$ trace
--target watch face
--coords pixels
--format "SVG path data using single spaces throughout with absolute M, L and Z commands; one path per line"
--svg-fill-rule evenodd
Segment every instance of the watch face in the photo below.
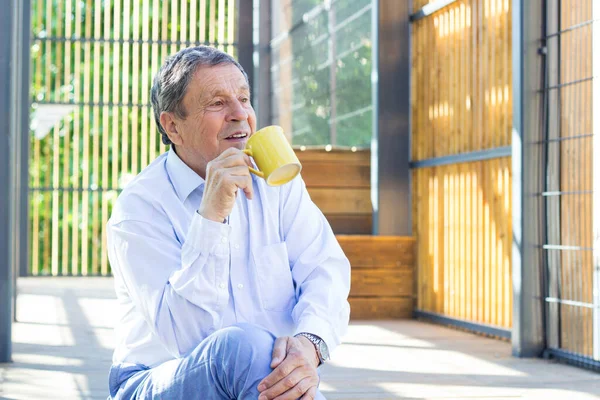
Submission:
M 320 346 L 319 344 L 319 349 L 323 360 L 329 360 L 330 357 L 329 354 L 328 348 L 324 341 L 321 341 Z

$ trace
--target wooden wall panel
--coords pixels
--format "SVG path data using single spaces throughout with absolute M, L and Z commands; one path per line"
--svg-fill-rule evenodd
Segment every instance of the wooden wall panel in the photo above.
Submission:
M 370 165 L 361 165 L 341 163 L 333 163 L 325 161 L 320 163 L 309 162 L 303 163 L 302 174 L 304 180 L 311 183 L 311 187 L 338 187 L 362 189 L 370 189 Z
M 309 191 L 312 199 L 322 211 L 325 215 L 336 214 L 370 214 L 372 211 L 370 192 L 370 188 L 363 188 L 329 187 L 325 188 L 319 187 L 312 187 Z
M 354 152 L 349 150 L 337 150 L 327 151 L 323 149 L 295 149 L 303 168 L 301 173 L 311 198 L 326 216 L 334 232 L 338 234 L 370 234 L 372 230 L 372 209 L 370 187 L 370 150 L 359 150 Z
M 396 319 L 402 319 L 411 318 L 413 313 L 413 300 L 410 298 L 386 297 L 381 297 L 374 300 L 370 298 L 354 297 L 350 297 L 349 301 L 351 309 L 351 319 L 356 320 Z
M 352 278 L 349 302 L 351 306 L 351 318 L 355 320 L 360 319 L 378 319 L 411 318 L 414 302 L 415 240 L 411 238 L 386 236 L 356 235 L 337 235 L 338 240 L 350 262 L 352 270 Z
M 417 276 L 417 309 L 437 313 L 456 318 L 510 328 L 512 323 L 511 236 L 511 192 L 510 157 L 494 160 L 415 170 L 413 189 L 419 204 L 415 214 L 416 253 L 418 269 Z
M 370 268 L 374 267 L 381 268 L 413 268 L 415 262 L 414 239 L 409 238 L 377 236 L 377 240 L 370 240 L 370 237 L 362 235 L 354 236 L 338 236 L 344 239 L 340 241 L 340 245 L 351 262 L 353 269 L 362 268 Z
M 460 0 L 427 17 L 412 24 L 412 45 L 413 49 L 411 93 L 413 138 L 411 156 L 413 161 L 510 145 L 510 123 L 512 119 L 511 20 L 510 2 L 505 0 Z
M 372 232 L 372 214 L 333 214 L 325 215 L 334 233 L 339 234 L 368 234 Z
M 417 309 L 441 314 L 455 318 L 510 328 L 512 323 L 511 240 L 511 198 L 510 157 L 486 161 L 417 169 L 413 173 L 413 231 L 417 240 Z M 505 0 L 460 0 L 412 25 L 413 62 L 412 67 L 412 160 L 420 160 L 458 154 L 510 145 L 512 117 L 512 72 L 511 3 Z M 414 2 L 415 11 L 428 1 Z
M 370 270 L 353 269 L 352 274 L 352 283 L 351 296 L 374 296 L 378 297 L 385 296 L 391 296 L 412 297 L 413 291 L 413 271 L 410 269 L 401 270 L 393 269 L 392 270 L 380 268 Z

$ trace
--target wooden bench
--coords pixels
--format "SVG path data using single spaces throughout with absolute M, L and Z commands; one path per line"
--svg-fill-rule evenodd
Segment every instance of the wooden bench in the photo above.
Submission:
M 349 302 L 351 306 L 351 316 L 352 320 L 369 319 L 380 319 L 411 318 L 413 309 L 414 266 L 415 262 L 414 251 L 415 239 L 407 237 L 360 235 L 337 235 L 337 239 L 350 261 L 352 270 L 351 287 Z
M 351 316 L 352 320 L 369 319 L 411 318 L 413 309 L 414 255 L 414 238 L 372 235 L 372 209 L 370 193 L 370 150 L 351 151 L 345 150 L 333 150 L 328 152 L 323 149 L 310 149 L 303 151 L 295 150 L 303 166 L 302 175 L 312 199 L 325 215 L 350 261 L 352 268 L 351 291 L 349 301 L 351 305 Z
M 304 151 L 295 150 L 297 155 L 303 167 L 302 174 L 311 198 L 325 215 L 335 233 L 346 234 L 370 234 L 372 230 L 372 210 L 370 188 L 370 150 L 360 150 L 353 152 L 346 150 L 335 150 L 329 151 L 312 149 Z

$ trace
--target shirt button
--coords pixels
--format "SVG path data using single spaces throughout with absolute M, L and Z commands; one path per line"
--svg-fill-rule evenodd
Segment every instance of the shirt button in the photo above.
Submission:
M 240 245 L 239 247 L 239 244 L 235 244 L 234 248 L 235 246 L 235 249 L 239 249 Z
M 221 240 L 222 243 L 226 243 L 227 242 L 227 238 L 226 237 L 222 237 Z
M 219 287 L 222 289 L 226 288 L 225 287 L 225 284 L 224 283 L 220 283 Z
M 240 284 L 237 285 L 238 289 L 243 289 L 244 285 L 240 283 Z

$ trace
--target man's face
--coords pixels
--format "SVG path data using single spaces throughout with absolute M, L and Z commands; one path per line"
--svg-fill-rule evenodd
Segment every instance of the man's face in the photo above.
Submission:
M 229 147 L 244 149 L 248 139 L 256 130 L 256 117 L 250 102 L 250 89 L 241 71 L 234 64 L 220 64 L 215 66 L 201 67 L 196 70 L 188 87 L 182 103 L 187 115 L 183 120 L 173 115 L 173 122 L 177 130 L 177 137 L 172 139 L 176 146 L 176 151 L 183 161 L 201 176 L 205 177 L 206 165 Z

